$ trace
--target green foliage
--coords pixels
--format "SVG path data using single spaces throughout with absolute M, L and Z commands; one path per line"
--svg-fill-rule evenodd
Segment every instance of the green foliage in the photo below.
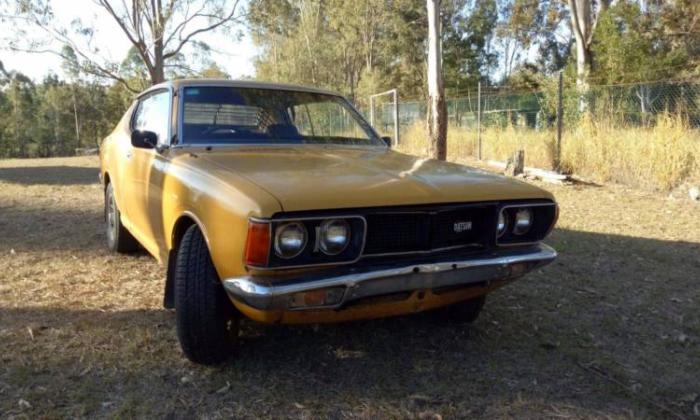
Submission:
M 49 75 L 41 83 L 36 84 L 19 72 L 9 72 L 0 82 L 0 158 L 15 157 L 44 157 L 73 155 L 76 148 L 97 147 L 101 141 L 113 128 L 130 103 L 132 96 L 123 85 L 116 83 L 110 86 L 78 81 L 68 82 L 59 79 L 53 75 Z
M 653 1 L 618 0 L 600 13 L 592 39 L 591 51 L 593 62 L 587 94 L 577 90 L 568 7 L 564 0 L 443 0 L 440 13 L 443 36 L 443 68 L 447 98 L 462 98 L 452 104 L 452 121 L 467 121 L 474 107 L 473 92 L 480 81 L 487 92 L 514 92 L 496 95 L 483 104 L 484 109 L 504 109 L 505 114 L 487 116 L 497 123 L 507 125 L 525 117 L 527 125 L 542 127 L 553 124 L 557 103 L 557 71 L 564 70 L 564 122 L 567 126 L 581 119 L 581 100 L 588 102 L 587 113 L 616 116 L 628 123 L 650 125 L 658 113 L 684 111 L 692 122 L 698 121 L 696 107 L 681 85 L 631 85 L 636 82 L 674 79 L 691 80 L 700 74 L 700 33 L 697 29 L 700 0 Z M 247 23 L 259 53 L 254 62 L 258 79 L 323 86 L 342 92 L 364 108 L 368 95 L 397 87 L 402 100 L 416 99 L 411 108 L 403 107 L 403 114 L 422 115 L 426 88 L 427 11 L 424 0 L 248 0 Z M 20 73 L 9 71 L 0 64 L 0 157 L 52 156 L 72 154 L 75 148 L 95 146 L 109 132 L 129 104 L 134 92 L 150 87 L 155 75 L 135 45 L 121 61 L 87 59 L 78 41 L 91 38 L 95 29 L 86 24 L 80 24 L 61 35 L 76 42 L 61 42 L 65 81 L 50 75 L 38 84 Z M 203 42 L 192 38 L 182 51 L 174 47 L 184 33 L 172 24 L 189 20 L 184 16 L 206 20 L 213 15 L 184 7 L 189 4 L 206 4 L 199 0 L 176 1 L 175 15 L 169 16 L 172 53 L 162 64 L 166 79 L 201 76 L 215 78 L 229 77 L 211 58 L 211 48 Z M 52 28 L 51 0 L 5 2 L 11 13 L 36 17 L 38 27 Z M 19 26 L 10 38 L 30 40 L 29 27 Z M 233 7 L 220 0 L 209 4 L 219 15 Z M 529 99 L 514 94 L 525 92 L 539 91 Z M 102 83 L 107 77 L 121 82 L 109 85 Z M 611 90 L 597 85 L 623 85 Z M 528 110 L 524 117 L 512 110 Z
M 497 63 L 497 54 L 489 48 L 498 19 L 497 5 L 496 0 L 475 1 L 471 6 L 463 7 L 459 3 L 451 6 L 457 9 L 445 15 L 451 19 L 442 22 L 445 40 L 443 46 L 443 57 L 444 75 L 448 91 L 453 90 L 457 92 L 476 85 L 480 81 L 488 81 L 489 70 L 495 67 Z
M 216 63 L 212 62 L 209 67 L 205 68 L 200 74 L 201 77 L 207 78 L 226 79 L 231 79 L 230 75 L 220 68 Z
M 424 3 L 411 0 L 397 0 L 390 2 L 379 0 L 361 0 L 349 2 L 342 0 L 251 0 L 249 7 L 249 23 L 254 41 L 262 49 L 255 62 L 257 75 L 260 79 L 326 86 L 341 91 L 356 100 L 365 99 L 369 94 L 395 87 L 406 97 L 425 96 L 426 62 L 427 14 Z M 495 55 L 487 51 L 497 20 L 496 0 L 479 2 L 464 0 L 445 0 L 442 5 L 443 59 L 447 90 L 457 91 L 487 77 L 489 68 L 495 64 Z
M 41 83 L 36 84 L 22 73 L 6 70 L 0 61 L 0 158 L 13 157 L 44 157 L 73 155 L 76 148 L 91 148 L 99 146 L 102 139 L 110 132 L 129 106 L 134 95 L 124 83 L 117 81 L 107 85 L 86 73 L 77 60 L 75 52 L 69 47 L 64 47 L 62 51 L 63 60 L 62 67 L 67 79 L 63 80 L 52 74 L 47 75 Z M 199 62 L 203 70 L 198 73 L 187 66 L 183 55 L 171 60 L 166 74 L 172 79 L 186 77 L 230 78 L 227 74 L 209 58 L 208 49 L 203 47 L 201 53 L 190 60 Z M 136 50 L 132 47 L 119 67 L 119 78 L 127 82 L 129 87 L 144 90 L 150 86 L 150 76 Z
M 638 3 L 628 0 L 622 0 L 617 2 L 601 15 L 592 46 L 594 61 L 592 77 L 596 84 L 614 84 L 674 78 L 682 74 L 689 58 L 687 49 L 675 47 L 665 32 L 671 28 L 659 26 L 659 17 L 668 11 L 662 7 L 643 11 Z
M 260 52 L 256 60 L 257 77 L 262 79 L 325 86 L 342 92 L 363 105 L 367 95 L 397 87 L 403 98 L 425 98 L 427 22 L 425 4 L 414 0 L 359 0 L 350 2 L 339 0 L 251 0 L 249 7 L 249 26 Z M 454 97 L 475 89 L 477 82 L 506 86 L 518 90 L 543 90 L 556 72 L 566 67 L 567 86 L 571 80 L 574 44 L 570 28 L 570 15 L 567 3 L 557 0 L 444 0 L 441 6 L 443 37 L 443 68 L 447 95 Z M 594 31 L 591 49 L 593 63 L 590 84 L 611 84 L 671 78 L 697 73 L 700 54 L 700 32 L 696 30 L 697 17 L 700 13 L 700 1 L 682 0 L 671 2 L 643 2 L 639 0 L 619 0 L 602 10 Z
M 28 155 L 29 144 L 33 141 L 34 135 L 36 131 L 36 127 L 32 122 L 35 116 L 36 106 L 34 94 L 35 87 L 31 80 L 22 74 L 12 73 L 8 79 L 3 82 L 6 86 L 4 92 L 6 96 L 6 108 L 1 116 L 5 121 L 1 124 L 4 128 L 2 134 L 6 140 L 2 146 L 2 151 L 11 150 L 19 156 L 23 157 Z

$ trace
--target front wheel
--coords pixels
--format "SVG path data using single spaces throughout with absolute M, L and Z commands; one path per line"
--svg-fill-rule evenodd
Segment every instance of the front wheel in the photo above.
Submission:
M 181 347 L 186 357 L 193 362 L 208 365 L 222 363 L 230 357 L 238 336 L 240 316 L 227 297 L 213 264 L 205 239 L 197 226 L 193 225 L 184 234 L 176 256 L 174 280 L 175 284 L 175 301 L 177 332 Z
M 135 252 L 138 248 L 138 243 L 128 230 L 121 224 L 121 215 L 116 203 L 112 184 L 110 182 L 105 189 L 105 212 L 106 234 L 108 248 L 113 252 L 126 253 Z

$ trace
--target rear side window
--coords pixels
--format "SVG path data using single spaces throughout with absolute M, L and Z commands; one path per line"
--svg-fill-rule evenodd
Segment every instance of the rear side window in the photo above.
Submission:
M 140 130 L 151 131 L 157 134 L 159 143 L 163 144 L 167 143 L 170 103 L 170 97 L 169 92 L 165 91 L 149 95 L 141 99 L 135 112 L 133 120 L 133 129 Z

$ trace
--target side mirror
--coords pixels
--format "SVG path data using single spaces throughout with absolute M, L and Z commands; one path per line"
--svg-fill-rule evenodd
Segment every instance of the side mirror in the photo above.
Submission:
M 131 135 L 131 142 L 132 146 L 138 148 L 151 149 L 155 147 L 157 143 L 157 134 L 153 132 L 149 131 L 134 130 Z
M 381 138 L 388 147 L 391 148 L 392 146 L 392 138 L 388 136 L 382 136 Z

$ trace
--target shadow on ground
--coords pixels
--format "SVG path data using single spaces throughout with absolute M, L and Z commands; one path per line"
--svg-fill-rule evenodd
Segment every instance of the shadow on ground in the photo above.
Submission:
M 81 185 L 94 184 L 98 182 L 99 169 L 95 168 L 74 166 L 33 166 L 29 167 L 22 167 L 0 168 L 0 182 L 5 182 L 26 185 Z
M 73 208 L 69 209 L 61 208 L 51 208 L 50 204 L 44 204 L 37 207 L 14 206 L 0 209 L 2 216 L 0 220 L 0 253 L 6 250 L 13 249 L 18 252 L 31 252 L 60 250 L 64 251 L 75 250 L 88 250 L 104 246 L 104 229 L 103 214 L 93 206 L 86 209 Z
M 240 348 L 229 363 L 213 369 L 192 365 L 181 357 L 174 331 L 174 313 L 164 310 L 83 310 L 76 308 L 27 307 L 0 307 L 0 339 L 5 343 L 0 370 L 0 394 L 9 403 L 0 403 L 1 415 L 118 416 L 302 416 L 343 417 L 347 415 L 404 417 L 436 412 L 446 416 L 524 417 L 691 416 L 700 383 L 697 374 L 700 316 L 697 312 L 700 244 L 557 230 L 550 241 L 562 254 L 555 263 L 492 295 L 481 318 L 472 326 L 448 325 L 429 313 L 374 321 L 318 326 L 266 326 L 245 322 Z M 21 398 L 31 404 L 31 408 L 15 406 Z
M 405 417 L 411 413 L 432 412 L 450 415 L 499 415 L 543 412 L 561 404 L 571 412 L 590 415 L 599 412 L 620 414 L 625 401 L 600 384 L 592 384 L 582 370 L 559 370 L 568 363 L 565 357 L 533 340 L 522 341 L 522 335 L 506 336 L 490 321 L 467 327 L 439 324 L 430 313 L 376 321 L 313 327 L 293 327 L 248 325 L 235 359 L 219 368 L 201 368 L 182 361 L 173 332 L 174 315 L 168 311 L 148 310 L 114 312 L 37 309 L 1 310 L 2 328 L 22 327 L 12 347 L 24 341 L 24 352 L 3 355 L 2 382 L 20 386 L 2 389 L 15 400 L 32 401 L 32 414 L 137 415 L 171 415 L 186 417 L 199 414 L 245 415 L 254 417 L 300 415 L 306 412 L 339 418 L 348 413 Z M 512 407 L 515 397 L 523 407 Z M 11 410 L 3 415 L 20 413 Z

